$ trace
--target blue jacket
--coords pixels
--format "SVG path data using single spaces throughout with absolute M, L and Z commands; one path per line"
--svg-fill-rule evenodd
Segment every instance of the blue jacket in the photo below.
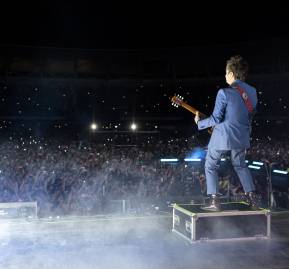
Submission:
M 234 85 L 237 84 L 246 92 L 255 110 L 257 105 L 257 98 L 256 89 L 244 82 L 237 79 L 229 88 L 220 89 L 217 94 L 214 110 L 211 116 L 198 122 L 198 129 L 200 130 L 211 127 L 214 127 L 213 132 L 208 147 L 220 150 L 242 149 L 250 147 L 250 143 L 251 123 L 253 114 L 248 111 L 244 101 L 238 91 L 234 89 Z

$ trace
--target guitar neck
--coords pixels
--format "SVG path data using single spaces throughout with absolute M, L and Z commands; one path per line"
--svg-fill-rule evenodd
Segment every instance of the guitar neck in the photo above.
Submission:
M 186 109 L 192 113 L 196 115 L 197 112 L 199 112 L 199 116 L 201 117 L 205 117 L 205 114 L 202 113 L 198 111 L 198 110 L 191 106 L 185 103 L 182 103 L 181 106 Z
M 176 106 L 176 107 L 181 106 L 192 113 L 196 115 L 198 112 L 201 119 L 203 119 L 207 117 L 206 115 L 198 111 L 198 110 L 184 102 L 183 103 L 183 98 L 178 95 L 179 96 L 175 96 L 171 98 L 172 104 Z M 212 127 L 207 130 L 209 134 L 212 134 L 213 128 L 214 127 Z

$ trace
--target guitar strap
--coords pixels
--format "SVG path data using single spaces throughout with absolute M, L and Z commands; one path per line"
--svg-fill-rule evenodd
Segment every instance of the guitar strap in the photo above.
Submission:
M 252 113 L 254 109 L 252 103 L 247 94 L 239 85 L 237 85 L 233 87 L 238 91 L 246 106 L 249 112 Z

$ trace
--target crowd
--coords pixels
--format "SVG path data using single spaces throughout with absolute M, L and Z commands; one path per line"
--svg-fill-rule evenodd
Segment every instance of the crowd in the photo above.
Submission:
M 53 214 L 99 214 L 104 213 L 110 201 L 123 199 L 131 201 L 131 206 L 138 210 L 144 201 L 153 201 L 158 200 L 171 201 L 177 197 L 200 197 L 205 196 L 206 188 L 203 165 L 196 167 L 191 164 L 182 162 L 177 164 L 160 162 L 161 157 L 177 157 L 181 159 L 189 154 L 196 145 L 192 145 L 190 139 L 179 139 L 167 139 L 166 142 L 151 139 L 149 143 L 145 142 L 138 145 L 119 145 L 111 141 L 107 143 L 95 143 L 91 141 L 62 141 L 55 139 L 45 141 L 39 140 L 9 139 L 1 142 L 0 147 L 1 152 L 0 167 L 0 202 L 37 201 L 42 215 Z M 261 160 L 265 158 L 272 162 L 276 162 L 282 169 L 289 168 L 289 143 L 264 141 L 253 142 L 253 146 L 248 152 L 248 157 L 254 160 Z M 243 192 L 240 184 L 230 169 L 225 168 L 220 170 L 220 192 L 224 195 L 235 195 Z M 258 190 L 266 196 L 266 187 L 263 182 L 259 184 L 256 178 Z
M 248 152 L 248 157 L 255 160 L 260 160 L 267 161 L 272 164 L 276 167 L 280 169 L 285 169 L 286 171 L 289 167 L 289 136 L 288 138 L 278 139 L 279 140 L 269 138 L 269 140 L 268 137 L 264 139 L 258 139 L 253 142 L 253 145 Z

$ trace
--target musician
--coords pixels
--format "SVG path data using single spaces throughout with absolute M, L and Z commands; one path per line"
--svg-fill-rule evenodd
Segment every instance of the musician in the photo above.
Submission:
M 257 96 L 255 88 L 245 82 L 249 67 L 247 63 L 241 56 L 237 55 L 232 57 L 227 61 L 225 78 L 229 87 L 218 91 L 213 112 L 211 116 L 201 120 L 198 112 L 194 118 L 199 130 L 214 126 L 208 147 L 205 164 L 205 169 L 207 189 L 207 193 L 210 197 L 210 201 L 209 205 L 203 207 L 204 210 L 217 211 L 221 210 L 218 194 L 218 170 L 222 156 L 230 152 L 232 164 L 239 178 L 243 188 L 247 196 L 252 209 L 257 209 L 257 201 L 255 192 L 255 188 L 250 171 L 247 167 L 245 160 L 246 149 L 250 147 L 250 138 L 252 118 L 255 112 L 257 103 Z

